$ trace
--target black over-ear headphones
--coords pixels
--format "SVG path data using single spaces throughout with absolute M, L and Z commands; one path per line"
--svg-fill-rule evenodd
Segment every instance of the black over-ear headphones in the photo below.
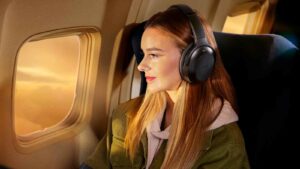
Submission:
M 205 35 L 204 29 L 198 18 L 197 14 L 188 6 L 183 4 L 174 5 L 169 8 L 176 8 L 183 12 L 184 15 L 189 19 L 189 23 L 194 37 L 194 42 L 188 45 L 184 50 L 181 57 L 180 64 L 180 74 L 183 79 L 188 82 L 191 83 L 201 82 L 207 80 L 211 73 L 213 69 L 215 61 L 215 52 L 213 48 L 209 45 Z

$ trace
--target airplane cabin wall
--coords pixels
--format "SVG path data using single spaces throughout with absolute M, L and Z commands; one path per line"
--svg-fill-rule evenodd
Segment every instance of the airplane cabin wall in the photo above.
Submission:
M 33 168 L 59 168 L 64 169 L 77 168 L 82 161 L 92 152 L 97 142 L 99 137 L 103 135 L 106 127 L 107 112 L 106 101 L 106 90 L 108 78 L 108 69 L 110 62 L 114 39 L 118 31 L 124 26 L 131 2 L 131 0 L 114 0 L 116 1 L 96 0 L 85 1 L 79 0 L 66 0 L 62 1 L 58 0 L 46 0 L 42 1 L 38 0 L 14 0 L 9 1 L 0 1 L 1 8 L 0 19 L 1 27 L 0 42 L 0 139 L 0 164 L 12 168 L 22 169 Z M 98 69 L 94 75 L 97 81 L 95 85 L 95 94 L 93 104 L 92 120 L 77 132 L 72 131 L 66 136 L 45 143 L 37 148 L 28 148 L 28 152 L 20 152 L 16 147 L 16 136 L 14 130 L 12 106 L 13 92 L 13 79 L 17 53 L 21 45 L 31 36 L 40 33 L 64 28 L 79 27 L 81 26 L 94 27 L 100 30 L 101 36 L 101 41 L 105 41 L 105 43 L 101 43 Z

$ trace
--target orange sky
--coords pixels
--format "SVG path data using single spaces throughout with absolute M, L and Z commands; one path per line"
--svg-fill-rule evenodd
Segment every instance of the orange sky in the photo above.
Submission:
M 69 112 L 74 100 L 80 51 L 80 42 L 77 36 L 68 36 L 70 37 L 54 38 L 26 43 L 20 50 L 17 62 L 17 70 L 15 90 L 14 105 L 15 121 L 16 133 L 20 135 L 26 134 L 34 131 L 41 130 L 47 127 L 54 125 L 63 119 Z

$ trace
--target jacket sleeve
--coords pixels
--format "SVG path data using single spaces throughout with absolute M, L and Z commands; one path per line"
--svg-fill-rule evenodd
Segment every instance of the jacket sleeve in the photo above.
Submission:
M 109 163 L 107 145 L 107 137 L 106 134 L 98 144 L 94 152 L 80 167 L 80 169 L 109 169 L 111 168 Z
M 112 168 L 110 162 L 109 155 L 111 147 L 112 127 L 112 118 L 110 117 L 108 121 L 107 132 L 97 145 L 95 150 L 92 155 L 90 155 L 88 159 L 82 164 L 81 163 L 80 169 L 110 169 Z
M 143 97 L 139 97 L 139 98 L 131 100 L 118 106 L 110 115 L 108 122 L 107 129 L 107 133 L 98 144 L 93 154 L 82 164 L 80 169 L 111 169 L 113 165 L 120 165 L 126 162 L 130 162 L 130 160 L 125 160 L 128 158 L 125 158 L 126 152 L 122 153 L 123 147 L 123 142 L 125 135 L 127 126 L 127 117 L 126 113 L 131 111 L 131 110 L 139 105 Z M 119 152 L 117 153 L 110 153 L 113 152 Z

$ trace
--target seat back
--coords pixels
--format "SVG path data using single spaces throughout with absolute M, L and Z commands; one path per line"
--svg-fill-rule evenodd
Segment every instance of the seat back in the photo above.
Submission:
M 243 134 L 250 163 L 252 169 L 283 168 L 293 168 L 288 166 L 296 165 L 297 160 L 291 161 L 293 157 L 289 156 L 291 149 L 299 147 L 296 141 L 296 120 L 295 122 L 296 109 L 299 93 L 299 54 L 299 50 L 284 37 L 272 34 L 258 35 L 240 35 L 215 32 L 214 34 L 217 42 L 224 65 L 230 76 L 236 90 L 237 102 L 239 110 L 239 125 Z M 131 38 L 131 43 L 138 63 L 142 60 L 143 56 L 140 46 L 141 38 L 144 28 L 144 22 L 132 29 Z M 143 74 L 141 74 L 141 94 L 145 92 L 146 88 L 146 82 Z
M 299 75 L 297 75 L 299 71 L 299 50 L 291 43 L 286 39 L 281 36 L 269 34 L 267 35 L 239 35 L 219 33 L 215 33 L 216 40 L 226 69 L 230 75 L 234 86 L 236 90 L 237 100 L 239 111 L 239 125 L 243 133 L 249 158 L 252 168 L 287 168 L 288 165 L 293 166 L 291 162 L 291 157 L 286 155 L 290 152 L 288 145 L 298 145 L 291 143 L 296 139 L 294 131 L 296 123 L 293 122 L 296 114 L 296 107 L 299 91 Z

